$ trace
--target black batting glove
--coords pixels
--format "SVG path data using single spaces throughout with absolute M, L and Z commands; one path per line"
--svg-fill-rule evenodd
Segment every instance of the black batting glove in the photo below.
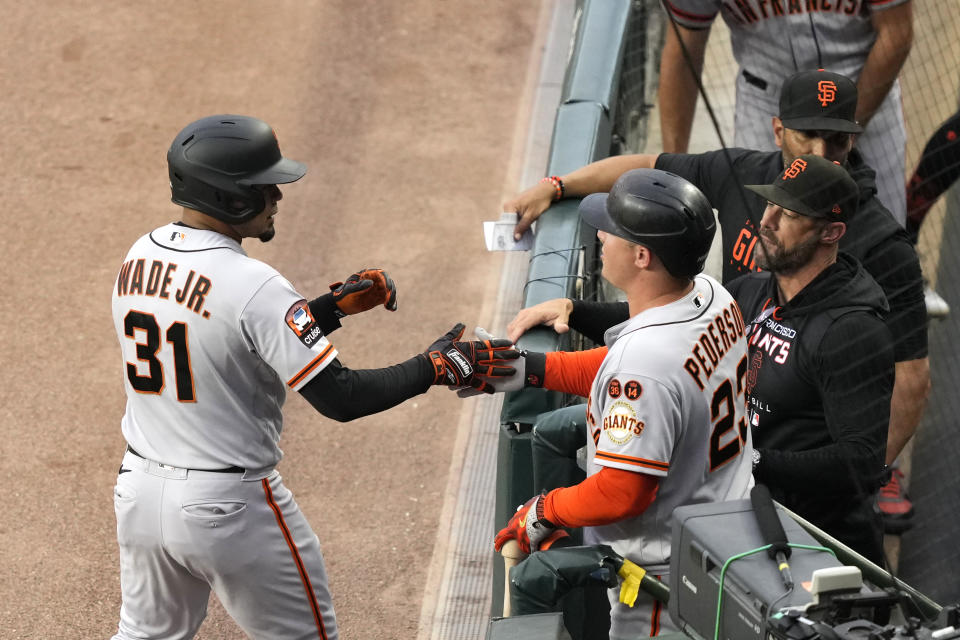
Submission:
M 448 386 L 456 388 L 471 387 L 485 393 L 493 393 L 495 388 L 484 379 L 497 380 L 515 375 L 516 371 L 509 361 L 519 358 L 519 353 L 508 340 L 459 341 L 466 327 L 459 323 L 435 342 L 421 355 L 427 358 L 433 368 L 434 377 L 430 384 Z

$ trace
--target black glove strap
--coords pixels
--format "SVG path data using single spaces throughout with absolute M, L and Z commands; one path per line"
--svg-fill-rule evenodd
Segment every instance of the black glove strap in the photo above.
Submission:
M 426 356 L 433 370 L 434 377 L 432 384 L 448 384 L 449 382 L 445 373 L 446 369 L 444 361 L 440 352 L 438 351 L 432 351 L 425 354 L 420 354 Z

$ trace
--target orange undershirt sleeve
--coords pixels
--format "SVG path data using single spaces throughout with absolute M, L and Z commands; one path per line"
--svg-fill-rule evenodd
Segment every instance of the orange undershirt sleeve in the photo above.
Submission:
M 547 352 L 546 356 L 543 387 L 552 390 L 588 397 L 594 379 L 607 352 L 607 346 L 587 350 L 570 352 L 563 351 Z
M 544 498 L 544 517 L 557 526 L 570 527 L 597 526 L 637 516 L 644 512 L 656 497 L 659 480 L 658 476 L 606 467 L 575 486 L 553 490 Z

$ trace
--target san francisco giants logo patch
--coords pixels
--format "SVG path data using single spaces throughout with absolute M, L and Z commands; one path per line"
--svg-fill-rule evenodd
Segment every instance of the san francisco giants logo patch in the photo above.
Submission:
M 807 169 L 807 162 L 801 158 L 796 158 L 786 170 L 784 171 L 783 180 L 792 179 L 797 177 Z
M 603 417 L 602 431 L 614 444 L 623 445 L 633 437 L 641 434 L 645 426 L 643 422 L 637 419 L 636 413 L 630 404 L 619 400 L 610 406 Z
M 608 394 L 611 398 L 616 399 L 620 397 L 622 389 L 619 380 L 613 378 L 608 385 Z
M 822 80 L 818 82 L 818 99 L 822 107 L 826 107 L 836 99 L 836 94 L 837 88 L 835 82 L 828 80 Z
M 638 400 L 642 393 L 642 387 L 638 381 L 630 380 L 624 386 L 624 393 L 626 398 L 630 400 Z

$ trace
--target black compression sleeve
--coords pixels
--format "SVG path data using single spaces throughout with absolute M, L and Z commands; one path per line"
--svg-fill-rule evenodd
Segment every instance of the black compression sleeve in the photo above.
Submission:
M 353 370 L 343 366 L 337 358 L 306 384 L 300 392 L 316 410 L 325 416 L 341 422 L 345 422 L 391 408 L 412 397 L 427 392 L 434 378 L 434 370 L 429 361 L 420 354 L 401 363 L 384 368 Z
M 599 302 L 579 300 L 573 300 L 573 308 L 569 320 L 570 327 L 576 330 L 595 343 L 600 345 L 604 344 L 604 334 L 607 329 L 629 319 L 629 308 L 627 302 Z
M 337 308 L 333 298 L 332 293 L 328 293 L 311 300 L 308 304 L 311 314 L 325 335 L 328 335 L 337 329 L 341 327 Z

